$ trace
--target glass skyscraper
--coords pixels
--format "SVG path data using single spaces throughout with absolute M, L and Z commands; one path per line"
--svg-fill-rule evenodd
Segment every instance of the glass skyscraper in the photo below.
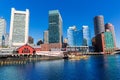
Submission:
M 105 30 L 110 30 L 110 32 L 112 32 L 114 42 L 114 46 L 116 49 L 116 39 L 115 32 L 113 24 L 109 23 L 106 23 L 105 26 Z
M 104 37 L 105 45 L 105 52 L 109 52 L 113 50 L 114 50 L 114 41 L 113 37 L 112 32 L 108 31 L 104 33 Z
M 49 12 L 49 26 L 48 30 L 49 36 L 49 41 L 48 39 L 49 43 L 62 43 L 62 19 L 59 11 L 57 10 L 52 10 L 50 11 Z
M 25 44 L 28 43 L 28 31 L 29 17 L 29 11 L 27 8 L 26 11 L 16 11 L 13 7 L 11 13 L 11 17 L 10 32 L 10 36 L 9 40 L 10 42 L 10 46 L 20 46 Z
M 89 27 L 87 26 L 82 26 L 83 36 L 83 46 L 91 46 L 91 42 L 90 35 Z
M 73 47 L 82 46 L 83 44 L 83 34 L 82 30 L 78 30 L 77 31 L 76 26 L 71 26 L 73 27 L 69 27 L 67 31 L 68 42 L 68 46 Z
M 75 46 L 74 43 L 74 33 L 76 29 L 76 26 L 71 26 L 73 27 L 69 27 L 67 31 L 68 44 L 68 46 Z

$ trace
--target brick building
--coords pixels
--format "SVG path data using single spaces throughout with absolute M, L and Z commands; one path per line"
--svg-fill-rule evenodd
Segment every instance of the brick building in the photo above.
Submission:
M 51 43 L 49 44 L 41 44 L 41 51 L 51 51 L 51 49 L 61 49 L 62 48 L 62 44 L 60 43 Z
M 115 48 L 114 47 L 114 43 L 113 36 L 111 32 L 108 31 L 97 35 L 96 34 L 95 40 L 96 44 L 95 45 L 95 51 L 98 52 L 110 53 L 114 52 Z
M 104 33 L 102 33 L 97 35 L 96 34 L 95 40 L 96 44 L 95 45 L 95 51 L 98 52 L 104 52 L 105 43 L 104 40 Z

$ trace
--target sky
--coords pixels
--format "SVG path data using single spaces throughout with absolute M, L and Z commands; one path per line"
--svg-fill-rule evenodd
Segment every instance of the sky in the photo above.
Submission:
M 67 30 L 69 26 L 73 26 L 73 25 L 77 26 L 78 29 L 82 29 L 80 28 L 84 25 L 88 25 L 90 29 L 91 33 L 91 37 L 95 36 L 94 35 L 94 25 L 93 20 L 94 16 L 101 15 L 105 16 L 104 17 L 104 23 L 105 23 L 109 22 L 113 24 L 115 29 L 117 44 L 117 46 L 120 47 L 120 39 L 119 35 L 120 31 L 120 0 L 0 0 L 0 17 L 2 17 L 6 19 L 7 25 L 7 32 L 9 33 L 10 26 L 11 8 L 13 7 L 17 10 L 21 10 L 26 11 L 24 10 L 29 9 L 30 13 L 29 30 L 29 35 L 33 37 L 34 39 L 34 43 L 36 43 L 39 39 L 43 39 L 43 32 L 48 29 L 48 11 L 51 10 L 59 10 L 63 20 L 63 37 L 66 38 L 67 36 Z

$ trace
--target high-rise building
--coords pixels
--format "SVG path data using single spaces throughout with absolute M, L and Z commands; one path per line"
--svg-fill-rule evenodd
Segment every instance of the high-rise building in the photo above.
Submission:
M 114 27 L 111 23 L 106 23 L 105 26 L 105 30 L 110 30 L 110 33 L 111 31 L 113 36 L 114 42 L 114 46 L 116 49 L 116 40 Z
M 45 31 L 44 32 L 44 44 L 48 44 L 49 43 L 48 39 L 49 41 L 48 37 L 49 39 L 48 30 L 47 30 Z
M 112 53 L 114 50 L 114 39 L 112 33 L 113 32 L 110 32 L 109 30 L 105 32 L 104 35 L 105 48 L 105 52 L 108 53 Z
M 97 16 L 95 16 L 94 21 L 94 23 L 95 35 L 99 34 L 103 32 L 105 32 L 104 21 L 104 17 L 101 15 Z
M 3 39 L 2 41 L 3 37 L 4 35 L 5 37 L 6 31 L 6 22 L 4 18 L 0 18 L 0 46 L 2 46 Z
M 68 46 L 73 47 L 82 46 L 83 44 L 83 34 L 82 30 L 78 30 L 77 31 L 76 26 L 71 26 L 73 27 L 69 27 L 67 31 L 68 42 Z
M 102 33 L 95 36 L 95 46 L 94 44 L 95 48 L 95 51 L 98 52 L 104 52 L 105 43 L 104 40 L 104 33 Z
M 83 34 L 83 45 L 86 46 L 91 46 L 91 40 L 90 42 L 91 38 L 90 40 L 90 34 L 89 27 L 87 26 L 82 26 Z
M 96 35 L 95 40 L 96 43 L 95 46 L 96 51 L 99 52 L 110 53 L 114 52 L 114 44 L 112 32 L 111 33 L 108 29 L 106 32 Z
M 29 26 L 29 11 L 27 8 L 26 11 L 18 11 L 14 9 L 16 8 L 12 8 L 11 10 L 11 14 L 10 29 L 10 35 L 9 40 L 10 46 L 21 46 L 27 43 L 28 43 L 28 34 L 29 30 L 28 32 Z
M 53 10 L 49 11 L 49 26 L 48 30 L 49 36 L 49 43 L 62 43 L 62 19 L 59 11 L 57 10 Z
M 74 46 L 74 33 L 76 29 L 76 26 L 71 26 L 73 27 L 69 27 L 67 31 L 68 44 L 68 46 Z

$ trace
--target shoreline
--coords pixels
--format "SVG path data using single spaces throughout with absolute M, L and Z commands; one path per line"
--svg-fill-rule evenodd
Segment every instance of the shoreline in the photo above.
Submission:
M 7 65 L 21 64 L 26 64 L 30 62 L 39 61 L 44 61 L 57 60 L 63 59 L 63 57 L 59 57 L 49 56 L 39 56 L 35 57 L 10 57 L 4 58 L 0 58 L 0 66 Z
M 68 57 L 64 57 L 52 56 L 42 56 L 37 55 L 33 56 L 15 56 L 17 57 L 13 56 L 9 57 L 4 57 L 0 58 L 0 66 L 6 65 L 10 65 L 21 64 L 26 64 L 30 62 L 37 61 L 48 61 L 55 60 L 66 59 L 70 59 Z M 100 54 L 96 55 L 93 56 L 95 56 L 104 55 L 102 56 L 107 55 L 112 55 L 110 54 Z M 86 54 L 88 55 L 86 56 L 91 56 L 94 54 L 90 55 Z M 115 53 L 114 55 L 116 55 Z

